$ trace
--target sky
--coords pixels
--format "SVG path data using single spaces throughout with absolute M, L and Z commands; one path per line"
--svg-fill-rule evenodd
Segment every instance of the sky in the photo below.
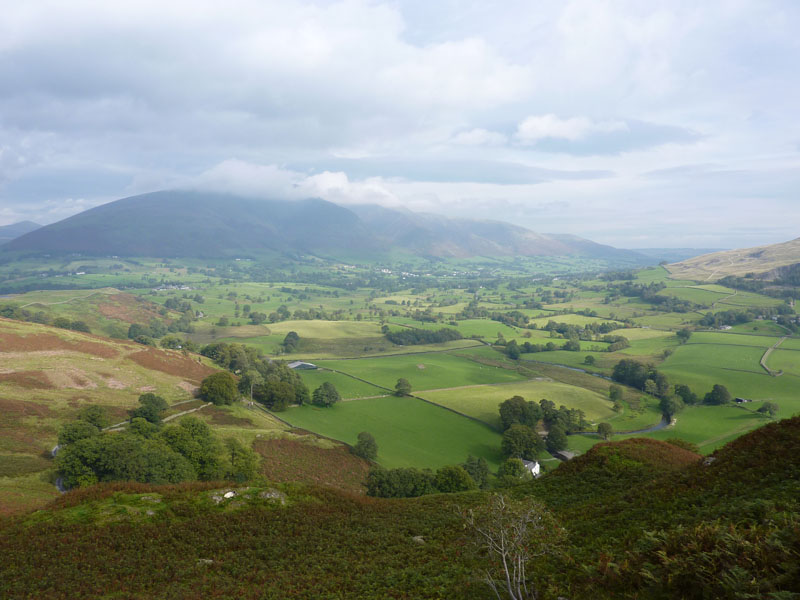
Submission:
M 345 205 L 371 203 L 461 217 L 504 220 L 544 233 L 570 233 L 620 247 L 733 248 L 786 241 L 800 236 L 800 4 L 793 0 L 619 0 L 418 0 L 325 2 L 250 0 L 29 1 L 4 3 L 0 29 L 0 225 L 29 219 L 45 225 L 114 199 L 162 189 L 204 189 L 273 198 L 319 197 Z

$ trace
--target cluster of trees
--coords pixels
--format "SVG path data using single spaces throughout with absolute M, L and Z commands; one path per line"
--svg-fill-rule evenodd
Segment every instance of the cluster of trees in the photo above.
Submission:
M 612 379 L 617 382 L 636 388 L 656 397 L 661 398 L 668 396 L 671 390 L 669 382 L 666 376 L 658 371 L 653 365 L 646 365 L 632 359 L 622 359 L 615 366 L 612 372 Z
M 501 449 L 506 458 L 517 458 L 532 460 L 544 449 L 553 452 L 565 449 L 567 445 L 567 434 L 584 430 L 588 425 L 583 411 L 562 406 L 557 409 L 555 403 L 543 398 L 538 404 L 532 401 L 526 401 L 522 396 L 514 396 L 500 404 L 499 410 L 503 433 Z M 536 430 L 540 421 L 544 424 L 549 432 L 544 440 Z
M 296 351 L 300 342 L 300 338 L 298 334 L 294 331 L 290 331 L 285 337 L 281 345 L 284 352 L 288 354 Z
M 770 319 L 775 316 L 777 323 L 794 331 L 797 326 L 793 323 L 794 311 L 789 305 L 784 304 L 776 307 L 754 309 L 748 310 L 730 310 L 713 313 L 709 312 L 700 319 L 699 324 L 706 327 L 712 327 L 717 328 L 723 326 L 732 326 L 753 321 L 760 317 Z
M 205 346 L 201 350 L 201 354 L 210 358 L 216 363 L 234 373 L 239 374 L 238 392 L 245 395 L 275 411 L 285 410 L 290 404 L 304 404 L 312 399 L 307 387 L 298 374 L 281 361 L 271 361 L 262 356 L 255 348 L 240 344 L 219 342 Z
M 466 462 L 460 465 L 450 465 L 439 468 L 435 473 L 429 469 L 406 468 L 386 469 L 378 467 L 371 469 L 367 477 L 367 495 L 375 497 L 393 498 L 416 497 L 433 493 L 448 493 L 466 491 L 474 489 L 485 489 L 489 484 L 489 469 L 485 459 L 469 456 Z
M 634 283 L 630 281 L 615 285 L 611 284 L 607 286 L 608 293 L 606 297 L 606 302 L 612 302 L 622 297 L 638 297 L 643 301 L 653 305 L 656 309 L 667 312 L 673 312 L 684 313 L 692 311 L 698 308 L 696 304 L 688 301 L 679 299 L 673 296 L 665 295 L 659 295 L 659 292 L 666 288 L 666 284 L 662 282 L 655 282 L 647 284 Z
M 59 317 L 51 318 L 45 311 L 37 311 L 33 312 L 13 304 L 7 304 L 0 307 L 0 316 L 11 319 L 48 325 L 52 325 L 59 328 L 82 332 L 90 333 L 90 328 L 83 320 L 75 320 L 65 317 Z
M 383 330 L 386 338 L 395 345 L 417 345 L 442 343 L 455 340 L 462 339 L 461 333 L 457 330 L 449 328 L 444 328 L 434 331 L 429 330 L 405 328 L 397 331 L 390 331 L 386 325 Z
M 77 421 L 64 426 L 59 433 L 59 450 L 56 457 L 57 468 L 65 486 L 69 488 L 91 485 L 99 482 L 130 481 L 159 484 L 195 480 L 227 479 L 244 482 L 256 475 L 258 460 L 254 452 L 234 439 L 219 440 L 205 422 L 195 417 L 184 417 L 178 424 L 163 426 L 162 417 L 167 405 L 163 399 L 153 394 L 145 394 L 140 397 L 140 407 L 131 411 L 129 427 L 123 432 L 108 432 L 101 429 L 108 419 L 98 408 L 83 412 Z
M 580 351 L 581 348 L 580 343 L 577 339 L 570 339 L 560 346 L 558 346 L 552 341 L 545 344 L 533 344 L 527 341 L 523 342 L 522 344 L 518 344 L 516 340 L 512 340 L 505 345 L 504 350 L 505 354 L 513 360 L 518 360 L 523 353 L 529 353 L 546 352 L 559 350 L 576 351 Z

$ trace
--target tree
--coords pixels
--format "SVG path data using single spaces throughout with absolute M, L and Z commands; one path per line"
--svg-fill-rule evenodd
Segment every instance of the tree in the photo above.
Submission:
M 499 477 L 509 477 L 521 478 L 528 472 L 520 458 L 507 458 L 500 466 L 498 473 Z
M 238 386 L 240 393 L 248 395 L 251 401 L 253 400 L 253 392 L 254 386 L 263 383 L 263 378 L 259 372 L 253 368 L 245 372 L 240 378 Z
M 612 437 L 614 432 L 612 425 L 606 422 L 603 422 L 598 425 L 597 430 L 598 435 L 604 440 L 608 440 Z
M 395 388 L 395 395 L 400 396 L 407 396 L 411 394 L 412 389 L 411 385 L 407 379 L 403 378 L 398 378 Z
M 482 457 L 477 458 L 471 455 L 469 455 L 466 461 L 462 466 L 472 478 L 480 489 L 484 489 L 488 486 L 489 480 L 489 469 L 487 461 Z
M 665 397 L 660 400 L 659 407 L 663 415 L 667 420 L 671 420 L 678 412 L 684 408 L 683 401 L 678 397 Z
M 222 466 L 220 462 L 221 447 L 207 423 L 194 416 L 187 416 L 182 418 L 178 424 L 167 427 L 163 430 L 160 436 L 170 448 L 188 460 L 201 480 L 213 480 L 223 475 Z
M 715 384 L 710 392 L 705 395 L 703 402 L 706 404 L 716 405 L 727 404 L 732 400 L 732 396 L 725 386 L 720 384 Z
M 258 466 L 258 457 L 253 451 L 234 438 L 225 438 L 226 462 L 225 473 L 227 478 L 241 483 L 250 480 L 256 475 Z
M 545 506 L 535 501 L 527 500 L 515 501 L 497 493 L 485 505 L 463 511 L 462 515 L 467 526 L 475 536 L 475 545 L 488 553 L 489 564 L 484 573 L 484 579 L 499 600 L 503 592 L 512 600 L 537 599 L 537 590 L 535 584 L 530 578 L 528 569 L 530 561 L 557 551 L 563 540 L 565 533 Z
M 357 437 L 357 444 L 352 448 L 355 455 L 368 460 L 373 460 L 377 457 L 378 447 L 374 437 L 368 432 L 360 432 Z
M 519 359 L 521 354 L 520 349 L 516 341 L 517 340 L 513 340 L 506 345 L 506 353 L 509 358 L 513 360 Z
M 523 458 L 529 460 L 533 460 L 538 453 L 542 451 L 544 445 L 541 438 L 536 431 L 526 425 L 518 424 L 514 424 L 509 427 L 503 435 L 501 445 L 501 450 L 506 457 Z
M 233 404 L 238 397 L 237 383 L 232 374 L 222 371 L 210 375 L 203 380 L 200 387 L 200 397 L 207 402 L 211 402 L 217 405 L 228 405 Z
M 763 405 L 759 408 L 757 412 L 764 414 L 764 413 L 768 414 L 773 419 L 777 414 L 779 410 L 778 404 L 773 402 L 768 401 L 763 403 Z
M 290 353 L 295 352 L 300 341 L 299 335 L 295 331 L 290 331 L 285 337 L 282 343 L 283 348 L 286 353 Z
M 341 399 L 340 395 L 333 384 L 326 381 L 322 385 L 315 389 L 312 395 L 312 404 L 322 407 L 330 407 Z
M 475 482 L 466 470 L 462 466 L 456 465 L 450 465 L 439 468 L 436 473 L 434 485 L 439 492 L 446 493 L 458 492 L 471 490 L 477 487 Z
M 583 364 L 587 365 L 588 366 L 594 366 L 596 361 L 594 356 L 592 355 L 587 355 L 584 359 Z
M 548 451 L 555 452 L 566 449 L 568 443 L 567 436 L 563 428 L 559 425 L 553 425 L 549 431 L 546 440 L 546 446 Z
M 522 396 L 515 396 L 502 402 L 499 407 L 499 411 L 502 424 L 504 430 L 509 428 L 512 424 L 523 424 L 534 429 L 541 417 L 541 409 L 535 402 L 526 402 Z
M 612 384 L 609 388 L 609 398 L 614 402 L 618 402 L 622 400 L 623 392 L 622 388 L 620 386 Z
M 692 334 L 691 330 L 685 327 L 675 332 L 680 344 L 684 344 L 688 342 Z
M 698 396 L 690 389 L 688 385 L 682 384 L 676 384 L 674 387 L 674 391 L 677 396 L 687 405 L 691 405 L 696 404 L 699 400 Z
M 77 422 L 67 423 L 61 428 L 58 434 L 58 445 L 62 447 L 82 439 L 98 435 L 100 432 L 99 428 L 93 424 L 85 421 L 75 421 Z
M 160 424 L 162 420 L 162 413 L 168 408 L 168 404 L 163 398 L 152 393 L 146 393 L 139 396 L 140 407 L 134 409 L 129 412 L 131 419 L 139 417 L 143 418 L 151 423 Z
M 91 405 L 83 408 L 78 414 L 78 419 L 85 422 L 90 423 L 99 429 L 107 427 L 110 423 L 107 411 L 104 406 L 96 405 Z

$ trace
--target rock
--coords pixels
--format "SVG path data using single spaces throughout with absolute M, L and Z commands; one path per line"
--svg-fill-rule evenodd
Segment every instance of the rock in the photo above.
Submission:
M 421 545 L 426 543 L 425 542 L 424 538 L 422 535 L 412 536 L 412 540 L 416 543 Z
M 263 499 L 272 500 L 282 505 L 286 505 L 286 495 L 278 490 L 274 489 L 271 489 L 260 492 L 259 497 Z
M 211 559 L 198 558 L 200 559 L 197 559 L 197 564 L 200 565 L 208 565 L 213 564 L 214 561 Z
M 704 459 L 702 464 L 705 466 L 710 466 L 716 459 L 716 457 L 708 457 Z
M 237 495 L 235 491 L 228 491 L 222 496 L 226 499 L 232 498 L 236 496 Z

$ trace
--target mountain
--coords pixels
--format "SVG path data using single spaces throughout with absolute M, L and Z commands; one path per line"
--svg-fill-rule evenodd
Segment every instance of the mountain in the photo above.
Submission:
M 800 237 L 787 242 L 750 248 L 731 250 L 708 254 L 668 265 L 668 269 L 675 278 L 703 281 L 714 281 L 727 276 L 735 276 L 740 277 L 749 273 L 764 274 L 769 278 L 769 272 L 777 272 L 784 267 L 789 267 L 800 263 Z
M 33 231 L 42 227 L 41 225 L 30 221 L 24 221 L 4 226 L 0 226 L 0 245 Z
M 14 240 L 5 247 L 10 250 L 95 255 L 212 257 L 234 255 L 248 250 L 299 251 L 310 252 L 332 250 L 343 247 L 366 251 L 374 249 L 374 243 L 365 227 L 353 213 L 332 203 L 316 199 L 291 202 L 245 198 L 224 194 L 187 191 L 161 191 L 127 198 L 96 207 L 30 233 Z
M 215 257 L 262 251 L 349 256 L 358 255 L 373 256 L 383 251 L 398 250 L 422 256 L 453 258 L 477 256 L 575 256 L 621 261 L 633 264 L 649 264 L 652 260 L 634 251 L 616 249 L 574 236 L 540 234 L 522 227 L 498 221 L 479 221 L 390 209 L 373 205 L 344 207 L 319 199 L 292 201 L 246 198 L 225 194 L 190 191 L 161 191 L 123 199 L 97 207 L 27 234 L 8 243 L 4 249 L 58 254 L 77 253 L 89 255 Z
M 636 248 L 635 251 L 639 253 L 652 258 L 660 262 L 665 261 L 670 263 L 674 263 L 703 255 L 727 250 L 723 248 Z

